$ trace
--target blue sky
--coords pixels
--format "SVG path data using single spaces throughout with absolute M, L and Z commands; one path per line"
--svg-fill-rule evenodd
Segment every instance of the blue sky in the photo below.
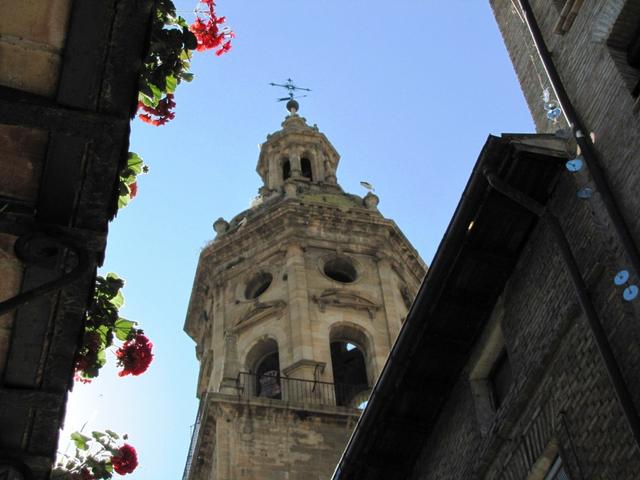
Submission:
M 236 35 L 231 53 L 217 59 L 211 52 L 196 55 L 193 62 L 194 82 L 180 86 L 176 94 L 176 120 L 158 128 L 135 121 L 130 148 L 142 155 L 152 171 L 139 181 L 139 195 L 111 224 L 104 272 L 113 271 L 126 279 L 124 317 L 139 321 L 154 344 L 156 359 L 145 376 L 118 378 L 114 368 L 106 368 L 91 385 L 77 385 L 71 398 L 60 450 L 65 450 L 69 433 L 87 423 L 85 431 L 109 429 L 128 434 L 140 457 L 141 465 L 128 479 L 181 479 L 197 407 L 195 388 L 198 370 L 193 341 L 183 333 L 182 328 L 200 250 L 213 236 L 212 224 L 219 216 L 228 219 L 246 208 L 261 184 L 255 171 L 260 145 L 268 133 L 278 130 L 286 112 L 282 103 L 274 102 L 283 92 L 267 85 L 291 77 L 299 84 L 314 91 L 301 101 L 300 114 L 326 134 L 341 156 L 337 179 L 344 189 L 363 196 L 362 179 L 375 185 L 382 214 L 394 220 L 429 264 L 487 136 L 504 132 L 533 132 L 533 125 L 487 0 L 400 0 L 385 3 L 378 1 L 218 0 L 218 12 L 226 16 Z M 177 0 L 176 4 L 190 22 L 195 0 Z

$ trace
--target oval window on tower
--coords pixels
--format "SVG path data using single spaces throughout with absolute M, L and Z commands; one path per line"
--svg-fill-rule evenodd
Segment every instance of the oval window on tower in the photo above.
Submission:
M 324 265 L 323 270 L 326 276 L 336 281 L 343 283 L 353 283 L 357 278 L 357 272 L 353 264 L 350 260 L 343 257 L 339 257 L 328 260 Z
M 251 279 L 247 284 L 245 291 L 245 299 L 256 299 L 266 291 L 269 287 L 272 282 L 273 278 L 272 274 L 267 272 L 261 272 L 252 277 Z

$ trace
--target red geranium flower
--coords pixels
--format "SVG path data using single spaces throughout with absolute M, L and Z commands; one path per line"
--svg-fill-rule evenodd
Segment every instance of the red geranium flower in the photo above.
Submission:
M 115 352 L 118 359 L 118 365 L 123 366 L 123 370 L 119 372 L 119 376 L 133 375 L 136 376 L 145 372 L 153 359 L 152 348 L 152 344 L 144 334 L 138 333 L 132 339 L 127 341 Z
M 130 196 L 131 199 L 135 198 L 136 194 L 137 196 L 138 189 L 137 182 L 132 182 L 134 183 L 129 184 Z
M 200 0 L 207 8 L 206 15 L 209 19 L 205 20 L 198 17 L 190 27 L 190 31 L 194 34 L 197 40 L 196 51 L 203 51 L 217 48 L 216 53 L 219 56 L 231 49 L 230 38 L 234 37 L 233 32 L 228 28 L 223 26 L 226 20 L 224 16 L 218 17 L 215 12 L 215 4 L 213 0 Z M 223 44 L 226 39 L 227 41 Z
M 125 443 L 122 447 L 119 448 L 117 452 L 111 459 L 113 467 L 116 473 L 123 475 L 134 472 L 138 464 L 137 454 L 135 448 L 130 445 Z

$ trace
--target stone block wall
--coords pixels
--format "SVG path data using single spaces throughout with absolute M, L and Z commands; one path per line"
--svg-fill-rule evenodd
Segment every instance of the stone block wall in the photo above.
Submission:
M 191 478 L 195 480 L 211 480 L 231 478 L 241 480 L 323 480 L 330 477 L 358 417 L 354 410 L 316 406 L 307 406 L 303 408 L 294 408 L 281 402 L 262 399 L 249 402 L 231 396 L 213 395 L 209 398 L 209 408 L 202 425 L 201 442 L 208 443 L 199 449 L 209 454 L 194 459 Z
M 7 87 L 53 99 L 56 93 L 72 0 L 53 0 L 44 2 L 37 0 L 0 0 L 0 9 L 3 13 L 0 17 L 0 86 Z M 48 133 L 43 130 L 0 124 L 0 212 L 5 198 L 29 208 L 35 205 L 48 142 Z M 0 300 L 5 300 L 18 293 L 22 279 L 22 266 L 13 253 L 14 236 L 2 234 L 0 238 Z M 0 377 L 3 371 L 10 337 L 13 313 L 0 316 Z
M 636 479 L 640 470 L 640 455 L 607 374 L 563 261 L 547 225 L 542 220 L 536 228 L 502 294 L 489 322 L 442 413 L 429 443 L 425 445 L 413 473 L 412 479 L 541 479 L 537 465 L 552 446 L 563 457 L 571 479 Z M 621 290 L 612 283 L 620 253 L 610 240 L 609 228 L 601 223 L 590 202 L 575 197 L 576 186 L 571 174 L 565 173 L 548 206 L 559 218 L 577 261 L 636 406 L 640 409 L 640 326 L 637 303 L 624 302 Z M 501 327 L 514 378 L 510 391 L 502 405 L 487 417 L 482 401 L 473 390 L 470 376 L 488 345 L 492 328 Z

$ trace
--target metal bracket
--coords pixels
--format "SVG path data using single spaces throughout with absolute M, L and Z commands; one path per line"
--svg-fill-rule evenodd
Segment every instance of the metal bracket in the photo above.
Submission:
M 34 231 L 20 235 L 13 248 L 17 258 L 28 265 L 34 265 L 51 266 L 65 249 L 75 253 L 77 264 L 68 272 L 57 278 L 13 297 L 0 303 L 0 315 L 10 312 L 39 297 L 59 290 L 78 279 L 87 273 L 91 265 L 87 250 L 81 247 L 74 241 L 62 235 L 53 235 L 40 231 Z

